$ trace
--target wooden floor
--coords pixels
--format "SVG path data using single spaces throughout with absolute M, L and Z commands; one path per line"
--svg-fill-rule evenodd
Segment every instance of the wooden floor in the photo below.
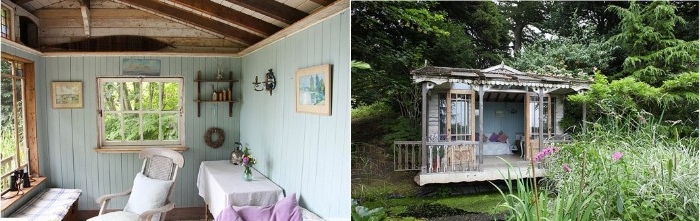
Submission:
M 449 183 L 472 182 L 480 181 L 503 180 L 508 178 L 513 179 L 532 177 L 530 162 L 525 160 L 518 155 L 501 155 L 499 156 L 484 156 L 482 167 L 482 171 L 447 172 L 443 173 L 422 173 L 416 176 L 414 179 L 417 184 L 421 186 L 434 183 Z M 538 177 L 543 177 L 545 170 L 535 168 L 535 175 Z M 508 166 L 509 163 L 511 167 Z
M 208 219 L 205 219 L 204 211 L 204 207 L 188 207 L 186 208 L 175 208 L 170 212 L 168 212 L 165 220 L 172 221 L 211 221 L 215 219 L 209 212 Z M 95 210 L 78 210 L 76 217 L 76 221 L 84 221 L 97 215 L 99 211 Z

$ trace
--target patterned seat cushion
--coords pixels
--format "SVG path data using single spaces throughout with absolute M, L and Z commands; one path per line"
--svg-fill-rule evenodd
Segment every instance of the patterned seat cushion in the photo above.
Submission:
M 24 218 L 30 221 L 34 220 L 49 221 L 55 220 L 60 221 L 66 215 L 73 204 L 79 197 L 82 192 L 80 189 L 70 189 L 51 188 L 47 189 L 30 200 L 9 217 L 14 218 Z

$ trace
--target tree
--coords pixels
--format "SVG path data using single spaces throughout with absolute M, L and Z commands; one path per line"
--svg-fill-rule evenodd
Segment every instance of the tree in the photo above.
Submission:
M 523 43 L 524 42 L 534 39 L 537 31 L 530 29 L 530 26 L 540 29 L 545 26 L 541 25 L 548 17 L 548 15 L 545 3 L 538 1 L 521 1 L 519 2 L 500 2 L 499 5 L 505 16 L 510 24 L 510 29 L 513 34 L 513 49 L 517 55 L 519 53 Z

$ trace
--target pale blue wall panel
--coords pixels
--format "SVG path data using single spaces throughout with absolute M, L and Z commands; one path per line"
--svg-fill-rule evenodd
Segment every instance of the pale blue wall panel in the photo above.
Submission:
M 121 76 L 121 61 L 126 58 L 161 59 L 161 76 L 184 77 L 184 91 L 183 95 L 185 120 L 185 143 L 190 149 L 182 153 L 186 160 L 185 166 L 180 172 L 173 199 L 178 207 L 192 207 L 203 206 L 203 200 L 196 193 L 196 177 L 201 161 L 227 159 L 234 142 L 239 140 L 240 105 L 234 104 L 234 117 L 228 117 L 228 104 L 218 103 L 217 114 L 213 112 L 213 103 L 204 103 L 201 110 L 202 117 L 196 116 L 196 105 L 193 101 L 196 95 L 196 85 L 194 81 L 197 71 L 201 70 L 207 78 L 215 78 L 216 69 L 221 67 L 224 72 L 233 71 L 236 79 L 240 78 L 241 59 L 226 57 L 140 56 L 93 56 L 89 57 L 79 56 L 67 57 L 45 57 L 46 68 L 37 74 L 43 77 L 43 82 L 49 82 L 38 93 L 50 93 L 50 81 L 82 81 L 84 89 L 84 109 L 50 109 L 51 100 L 43 99 L 49 108 L 44 109 L 48 117 L 46 129 L 47 145 L 46 149 L 48 160 L 44 161 L 48 168 L 45 174 L 51 180 L 50 187 L 79 188 L 83 190 L 80 201 L 80 210 L 94 210 L 99 208 L 93 201 L 98 197 L 106 194 L 119 192 L 130 188 L 136 172 L 140 170 L 141 162 L 136 153 L 124 153 L 118 154 L 98 153 L 93 150 L 98 145 L 97 130 L 97 92 L 96 77 Z M 221 127 L 226 133 L 226 141 L 223 146 L 217 149 L 209 148 L 204 144 L 203 137 L 205 130 L 212 126 Z M 211 92 L 210 85 L 215 84 L 216 89 L 224 89 L 228 84 L 220 83 L 202 83 L 203 92 Z M 111 201 L 109 208 L 121 208 L 125 205 L 127 197 Z M 234 89 L 240 93 L 240 83 L 234 83 Z
M 349 178 L 350 174 L 349 111 L 350 91 L 349 44 L 349 12 L 345 11 L 309 28 L 243 57 L 243 107 L 241 111 L 241 140 L 248 144 L 261 165 L 255 167 L 283 188 L 286 194 L 297 193 L 300 198 L 301 205 L 327 219 L 349 219 L 350 209 L 350 191 Z M 333 64 L 332 116 L 325 116 L 295 113 L 295 100 L 294 75 L 296 70 L 322 64 Z M 255 92 L 250 84 L 257 76 L 261 77 L 270 68 L 274 68 L 278 85 L 271 98 L 267 92 Z

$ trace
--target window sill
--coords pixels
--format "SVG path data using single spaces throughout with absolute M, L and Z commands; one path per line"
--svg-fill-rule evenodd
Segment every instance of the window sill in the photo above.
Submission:
M 148 148 L 161 148 L 173 150 L 179 152 L 183 152 L 188 150 L 189 148 L 185 146 L 121 146 L 119 147 L 109 147 L 95 148 L 94 150 L 99 153 L 138 153 L 142 150 Z
M 3 215 L 5 210 L 11 206 L 16 202 L 25 197 L 31 193 L 35 191 L 39 191 L 40 190 L 35 188 L 47 179 L 45 178 L 47 177 L 35 177 L 33 182 L 31 182 L 31 187 L 26 188 L 22 190 L 24 194 L 16 196 L 12 198 L 8 199 L 1 199 L 0 204 L 2 204 L 2 209 Z M 16 191 L 11 191 L 4 194 L 8 196 L 9 196 L 13 194 L 16 194 Z

